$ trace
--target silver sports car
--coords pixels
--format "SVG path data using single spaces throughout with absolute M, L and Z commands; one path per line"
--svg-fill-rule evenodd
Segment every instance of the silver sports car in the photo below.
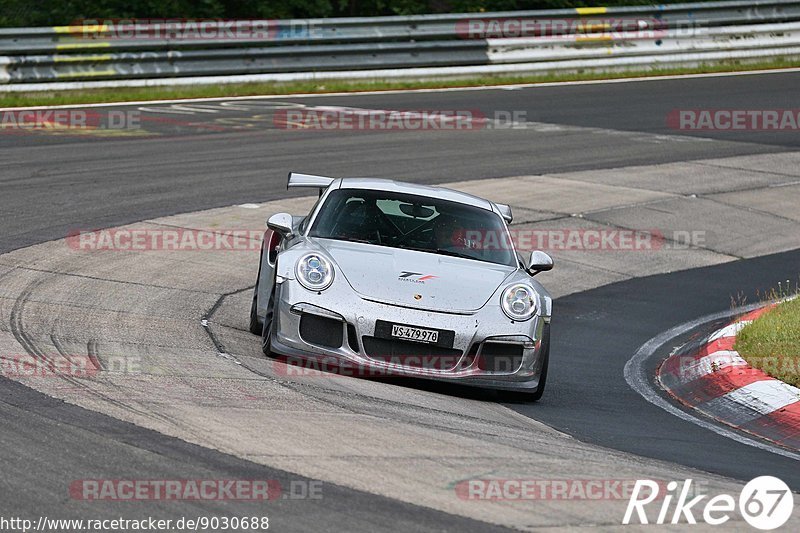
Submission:
M 532 276 L 552 268 L 553 260 L 544 252 L 534 251 L 526 262 L 515 249 L 506 224 L 513 220 L 510 207 L 454 190 L 379 179 L 345 179 L 290 173 L 287 187 L 319 188 L 319 199 L 306 217 L 278 213 L 268 219 L 250 315 L 250 331 L 262 335 L 262 349 L 266 355 L 279 354 L 303 363 L 334 360 L 338 368 L 357 368 L 359 375 L 411 376 L 508 391 L 530 400 L 539 400 L 545 387 L 549 355 L 549 331 L 552 303 L 550 295 Z

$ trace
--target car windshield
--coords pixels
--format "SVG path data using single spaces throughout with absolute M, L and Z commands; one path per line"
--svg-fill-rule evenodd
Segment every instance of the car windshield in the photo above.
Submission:
M 339 189 L 331 192 L 321 207 L 308 235 L 314 237 L 350 241 L 426 252 L 512 266 L 517 265 L 506 226 L 501 217 L 492 211 L 460 203 L 439 199 L 393 192 L 361 189 Z

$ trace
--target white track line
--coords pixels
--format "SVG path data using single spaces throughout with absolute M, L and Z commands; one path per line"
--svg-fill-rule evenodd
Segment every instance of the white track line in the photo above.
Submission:
M 659 395 L 650 385 L 644 367 L 645 362 L 662 346 L 672 339 L 685 333 L 705 323 L 726 318 L 756 309 L 764 304 L 758 303 L 740 308 L 708 315 L 674 327 L 652 338 L 642 345 L 626 364 L 624 370 L 624 376 L 629 386 L 649 402 L 677 417 L 740 443 L 795 460 L 800 460 L 800 454 L 783 449 L 749 437 L 739 432 L 725 428 L 696 417 L 691 414 L 676 407 Z

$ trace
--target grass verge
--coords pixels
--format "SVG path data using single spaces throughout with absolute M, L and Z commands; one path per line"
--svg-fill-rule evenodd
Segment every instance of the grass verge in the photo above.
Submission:
M 792 385 L 800 387 L 800 297 L 780 304 L 742 329 L 737 336 L 735 350 L 752 366 L 762 370 L 769 375 Z
M 286 83 L 256 83 L 161 87 L 91 89 L 59 91 L 40 91 L 24 93 L 3 92 L 0 84 L 0 107 L 16 107 L 46 105 L 60 105 L 174 99 L 293 94 L 367 91 L 485 86 L 527 83 L 541 83 L 565 81 L 584 81 L 649 76 L 657 76 L 778 69 L 800 67 L 800 58 L 778 58 L 769 61 L 759 62 L 746 62 L 730 61 L 698 66 L 634 70 L 622 72 L 589 72 L 561 73 L 520 76 L 487 76 L 463 79 L 416 81 L 325 81 Z

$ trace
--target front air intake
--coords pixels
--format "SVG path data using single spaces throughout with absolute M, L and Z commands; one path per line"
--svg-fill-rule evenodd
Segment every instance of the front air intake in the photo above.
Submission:
M 307 343 L 329 348 L 340 348 L 343 343 L 343 323 L 337 320 L 307 313 L 304 313 L 301 317 L 299 330 L 301 338 Z
M 455 368 L 462 355 L 460 350 L 433 345 L 393 339 L 386 339 L 370 336 L 362 336 L 362 342 L 366 353 L 371 359 L 382 362 L 389 363 L 416 369 L 421 368 L 432 370 L 448 371 Z
M 482 346 L 480 355 L 478 357 L 478 368 L 483 371 L 493 373 L 514 373 L 521 367 L 524 350 L 524 346 L 520 344 L 512 344 L 493 342 L 484 342 Z

